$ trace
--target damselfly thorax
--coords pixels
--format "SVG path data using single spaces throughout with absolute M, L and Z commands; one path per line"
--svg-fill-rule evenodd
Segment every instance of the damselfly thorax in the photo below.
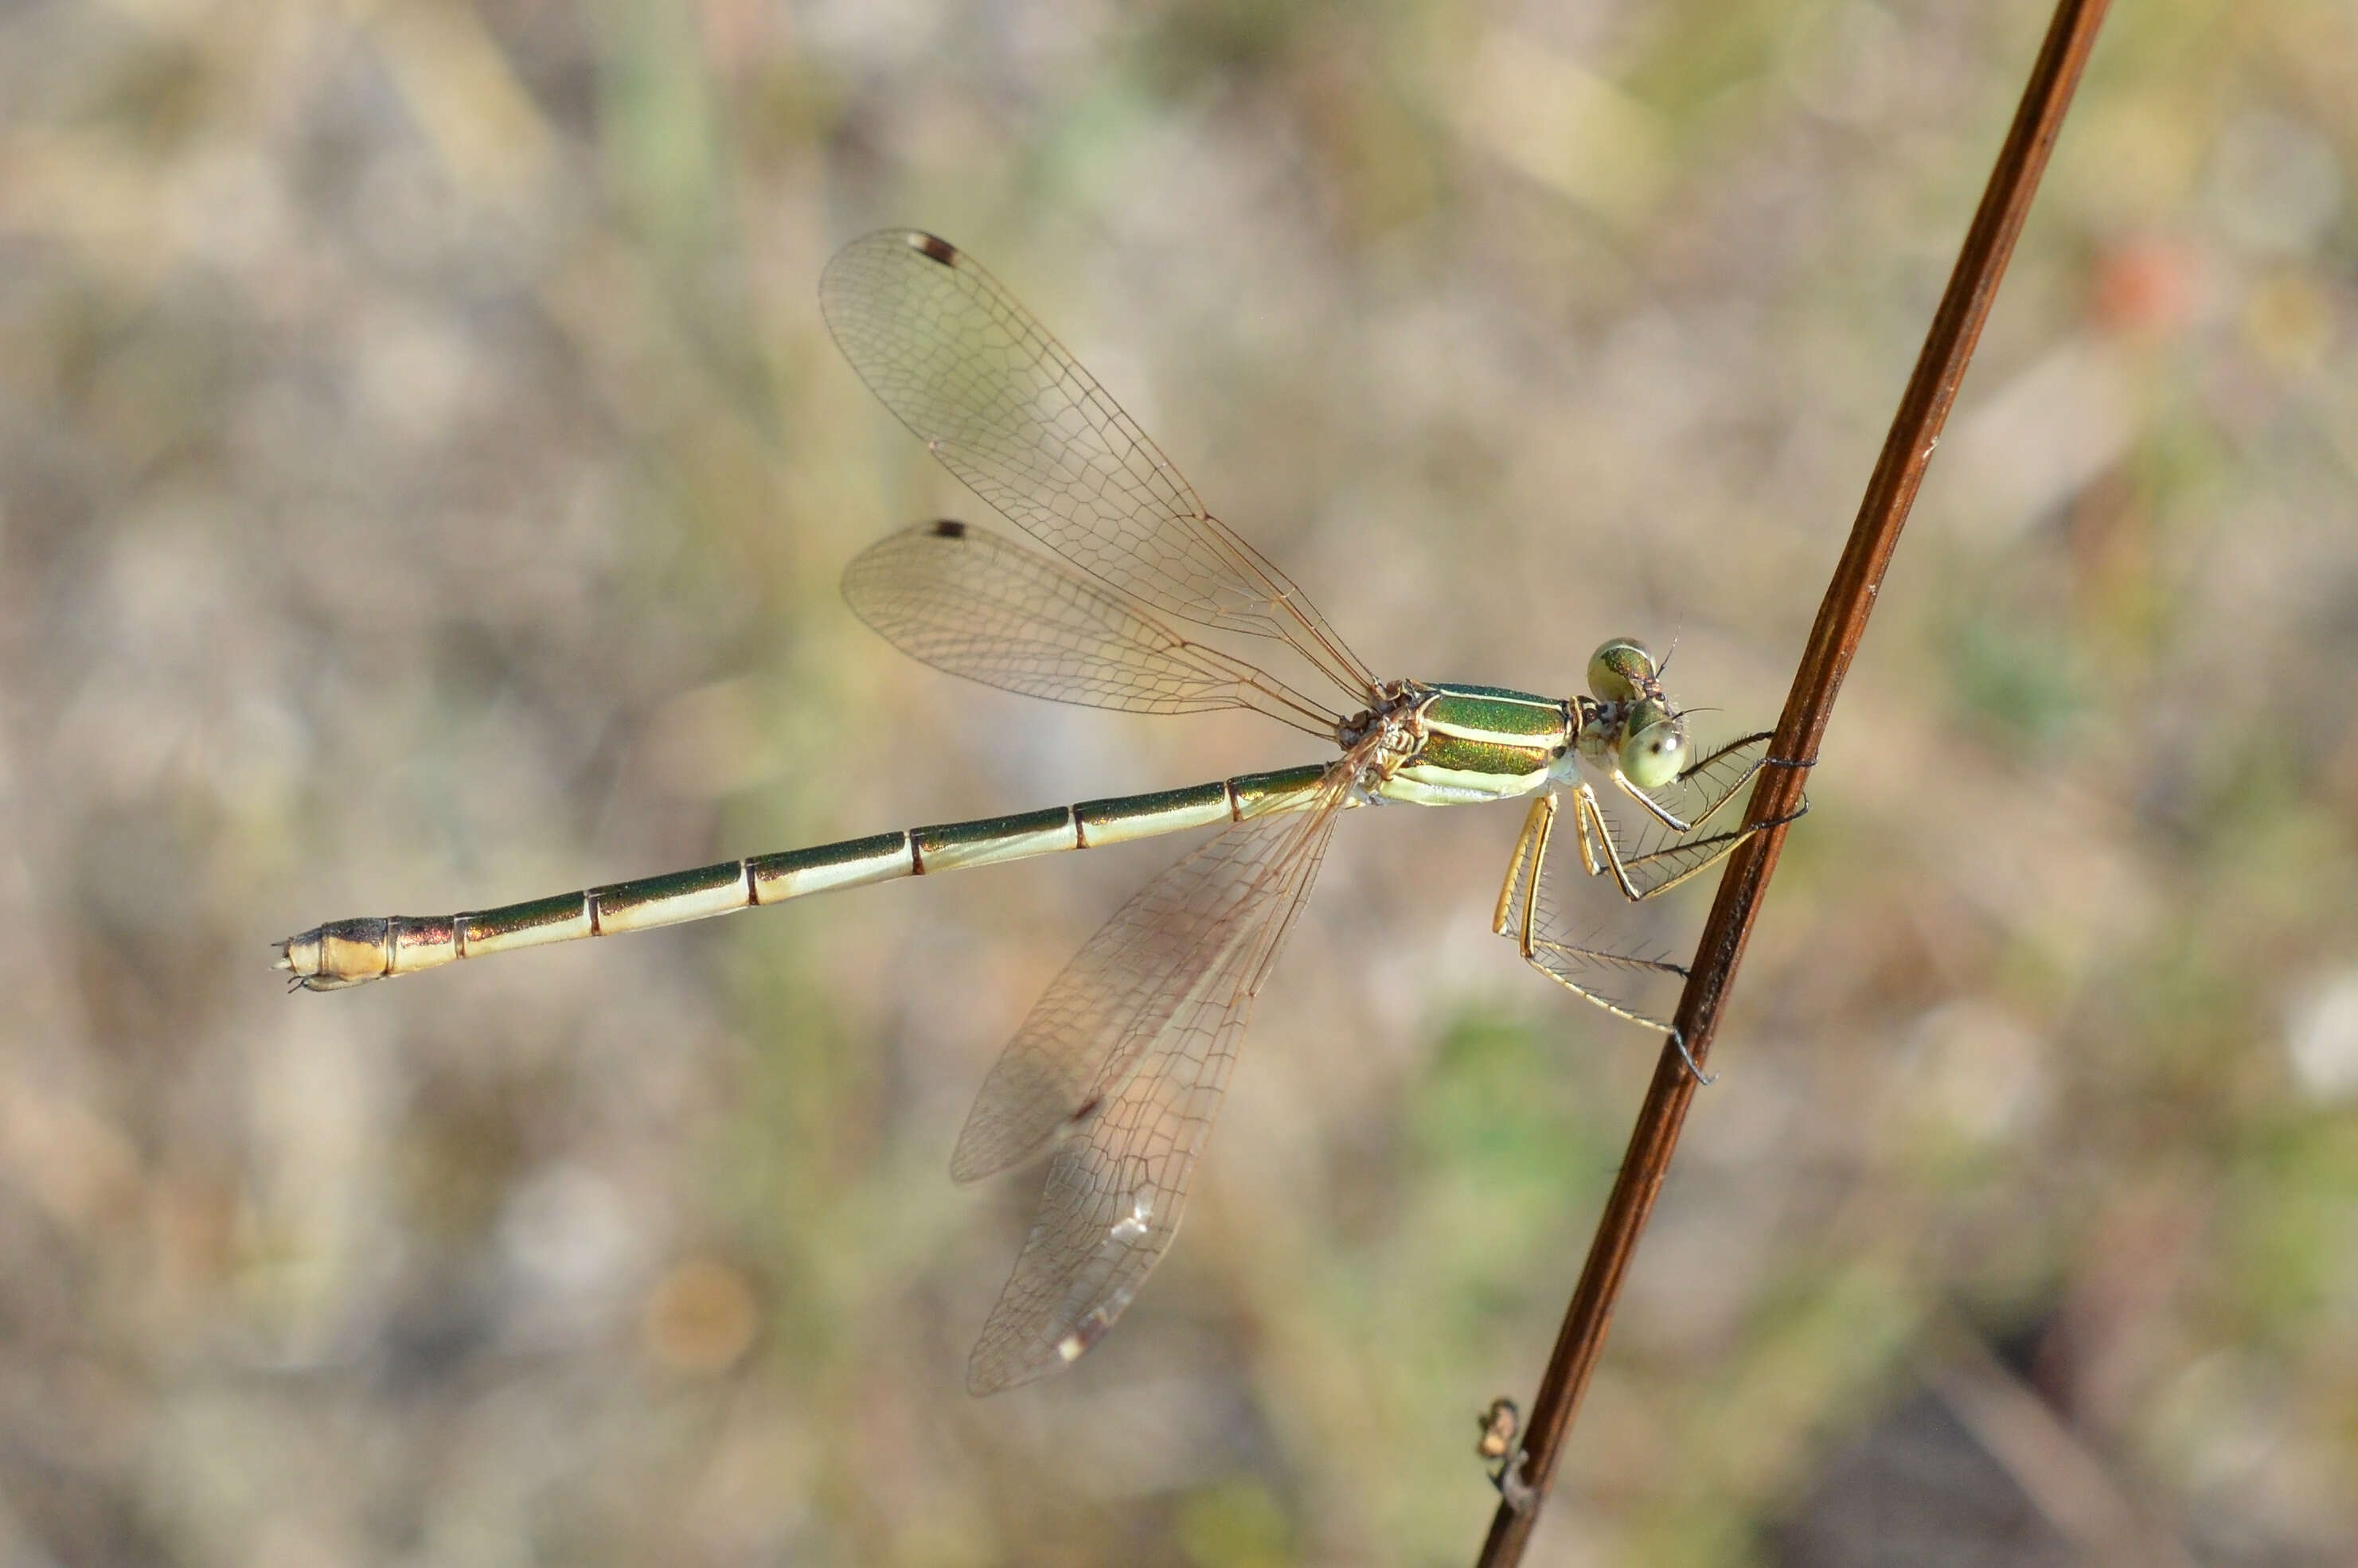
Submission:
M 1614 976 L 1682 969 L 1576 941 L 1556 904 L 1549 852 L 1567 799 L 1580 871 L 1640 901 L 1713 866 L 1755 828 L 1715 822 L 1767 755 L 1765 732 L 1696 756 L 1653 656 L 1633 639 L 1608 640 L 1589 661 L 1585 691 L 1560 699 L 1480 686 L 1379 680 L 1286 575 L 1208 511 L 1179 471 L 1082 366 L 984 269 L 938 237 L 894 230 L 857 240 L 831 260 L 820 285 L 823 313 L 853 369 L 942 463 L 1045 549 L 951 519 L 892 534 L 851 561 L 842 589 L 853 611 L 905 653 L 954 675 L 1044 698 L 1133 712 L 1177 714 L 1248 708 L 1340 750 L 1323 761 L 1179 788 L 885 833 L 446 916 L 367 916 L 322 924 L 280 944 L 280 965 L 305 989 L 328 990 L 521 947 L 645 929 L 883 881 L 998 864 L 1187 830 L 1217 830 L 1126 903 L 1053 983 L 1002 1053 L 978 1097 L 951 1161 L 961 1182 L 1048 1157 L 1041 1211 L 968 1365 L 978 1394 L 1027 1380 L 1076 1357 L 1111 1325 L 1177 1232 L 1191 1175 L 1249 1015 L 1344 811 L 1363 805 L 1462 806 L 1530 798 L 1492 921 L 1529 964 L 1616 1015 L 1668 1030 L 1615 998 Z M 1204 639 L 1206 633 L 1284 643 L 1315 673 L 1311 693 Z

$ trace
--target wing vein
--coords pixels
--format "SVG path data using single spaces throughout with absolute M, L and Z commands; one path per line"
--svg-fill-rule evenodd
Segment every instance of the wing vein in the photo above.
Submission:
M 1376 680 L 1291 579 L 1210 514 L 1186 479 L 1096 380 L 988 271 L 945 242 L 910 231 L 885 231 L 850 243 L 830 262 L 821 281 L 821 310 L 853 370 L 946 467 L 1001 513 L 1078 567 L 1155 609 L 1215 628 L 1286 641 L 1357 704 L 1372 700 Z
M 953 1173 L 967 1180 L 1054 1148 L 1033 1227 L 969 1361 L 968 1388 L 980 1394 L 1032 1379 L 1078 1356 L 1111 1327 L 1177 1232 L 1193 1170 L 1224 1090 L 1252 1004 L 1304 903 L 1348 790 L 1347 756 L 1305 816 L 1257 816 L 1226 829 L 1140 891 L 1087 946 L 1034 1008 L 986 1084 L 960 1141 Z

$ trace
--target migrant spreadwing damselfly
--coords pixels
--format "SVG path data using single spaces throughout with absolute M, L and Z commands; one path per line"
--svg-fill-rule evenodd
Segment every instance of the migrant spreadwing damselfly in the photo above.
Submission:
M 1588 664 L 1588 693 L 1558 699 L 1492 687 L 1378 678 L 1340 640 L 1298 587 L 1208 510 L 1157 446 L 994 277 L 944 240 L 892 230 L 853 242 L 829 262 L 819 287 L 823 315 L 855 372 L 949 470 L 1053 554 L 958 521 L 929 522 L 887 537 L 853 559 L 841 586 L 852 611 L 901 650 L 952 675 L 1052 700 L 1146 714 L 1250 708 L 1341 748 L 1330 761 L 1195 785 L 776 853 L 469 914 L 336 920 L 284 941 L 279 963 L 301 988 L 326 990 L 514 949 L 691 921 L 822 892 L 1209 827 L 1220 830 L 1130 898 L 1049 987 L 990 1073 L 956 1146 L 951 1174 L 966 1183 L 1050 1156 L 1038 1217 L 969 1361 L 968 1387 L 979 1395 L 1028 1380 L 1075 1360 L 1109 1329 L 1176 1235 L 1191 1173 L 1220 1101 L 1246 1022 L 1346 807 L 1398 803 L 1439 806 L 1531 798 L 1492 923 L 1528 962 L 1570 990 L 1625 1019 L 1668 1032 L 1603 989 L 1616 972 L 1684 970 L 1574 941 L 1547 882 L 1561 800 L 1568 796 L 1580 871 L 1642 901 L 1695 875 L 1729 853 L 1751 829 L 1714 822 L 1766 759 L 1766 731 L 1697 756 L 1648 650 L 1628 638 L 1605 642 Z M 1338 705 L 1175 629 L 1174 621 L 1290 650 Z M 1600 784 L 1633 812 L 1628 828 L 1608 810 Z

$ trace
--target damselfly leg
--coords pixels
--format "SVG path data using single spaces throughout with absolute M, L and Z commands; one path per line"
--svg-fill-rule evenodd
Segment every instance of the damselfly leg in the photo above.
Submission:
M 1535 968 L 1574 994 L 1619 1018 L 1655 1031 L 1673 1033 L 1672 1026 L 1617 1000 L 1602 988 L 1605 975 L 1644 973 L 1685 977 L 1685 968 L 1668 961 L 1636 957 L 1567 938 L 1563 915 L 1545 891 L 1542 877 L 1559 809 L 1558 795 L 1552 791 L 1535 797 L 1529 811 L 1494 912 L 1494 933 L 1515 939 L 1520 956 Z M 1575 791 L 1575 818 L 1585 810 Z M 1585 832 L 1581 837 L 1584 858 L 1587 853 Z

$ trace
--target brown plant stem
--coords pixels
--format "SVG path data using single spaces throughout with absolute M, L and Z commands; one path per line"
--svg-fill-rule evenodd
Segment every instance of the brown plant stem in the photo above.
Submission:
M 2106 8 L 2106 0 L 2061 0 L 1895 417 L 1799 665 L 1769 754 L 1804 763 L 1813 761 L 1842 682 L 1865 631 L 1877 590 L 1979 336 Z M 1696 1085 L 1673 1044 L 1666 1043 L 1531 1409 L 1517 1479 L 1497 1512 L 1477 1563 L 1487 1568 L 1519 1562 L 1553 1479 L 1568 1432 L 1598 1359 L 1630 1260 L 1660 1188 Z M 1806 766 L 1766 769 L 1747 807 L 1747 822 L 1768 824 L 1731 858 L 1704 931 L 1675 1021 L 1697 1063 L 1706 1059 L 1725 1000 L 1781 849 L 1785 821 L 1801 806 Z

